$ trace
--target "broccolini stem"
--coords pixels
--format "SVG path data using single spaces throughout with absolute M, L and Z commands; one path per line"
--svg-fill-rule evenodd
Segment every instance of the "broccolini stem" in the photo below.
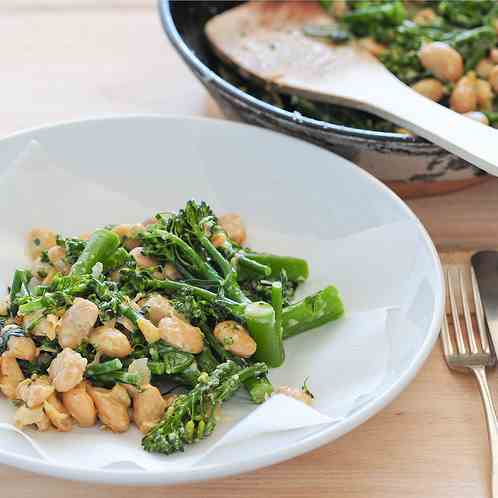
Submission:
M 236 316 L 243 318 L 246 305 L 227 298 L 223 298 L 212 292 L 195 286 L 180 282 L 169 280 L 153 280 L 155 279 L 149 281 L 148 286 L 149 286 L 148 290 L 163 291 L 167 293 L 175 293 L 181 291 L 186 291 L 190 292 L 195 296 L 205 300 L 211 303 L 218 303 L 227 308 L 230 312 Z
M 119 307 L 119 311 L 124 317 L 129 319 L 134 325 L 138 327 L 138 322 L 139 320 L 144 318 L 142 314 L 136 310 L 129 306 L 122 304 Z
M 282 340 L 283 334 L 282 327 L 283 298 L 283 291 L 282 284 L 279 280 L 272 283 L 272 289 L 271 296 L 272 306 L 275 312 L 275 330 Z
M 103 261 L 102 260 L 104 273 L 105 272 L 122 267 L 126 262 L 130 260 L 131 257 L 128 251 L 124 247 L 120 247 L 111 254 Z
M 248 280 L 257 280 L 265 278 L 271 276 L 272 271 L 270 267 L 264 264 L 260 263 L 253 259 L 251 259 L 242 253 L 237 253 L 232 259 L 232 263 L 235 267 L 237 271 L 239 281 Z
M 263 302 L 255 302 L 246 306 L 245 314 L 246 324 L 251 335 L 256 342 L 257 347 L 254 359 L 265 363 L 271 367 L 277 367 L 283 364 L 285 356 L 282 339 L 282 335 L 280 331 L 276 329 L 275 311 L 270 304 Z
M 284 339 L 298 334 L 305 331 L 312 329 L 339 318 L 344 314 L 344 308 L 337 289 L 333 286 L 329 286 L 324 289 L 297 302 L 283 309 L 282 317 L 283 333 Z
M 197 238 L 206 251 L 209 256 L 216 264 L 220 269 L 225 279 L 223 285 L 229 298 L 233 299 L 238 302 L 247 304 L 251 302 L 243 292 L 239 286 L 237 279 L 237 273 L 235 267 L 231 265 L 207 237 L 203 234 L 201 229 L 197 227 L 196 232 Z
M 136 387 L 140 387 L 140 375 L 136 373 L 132 373 L 123 371 L 116 371 L 105 374 L 103 374 L 96 376 L 92 376 L 92 380 L 99 383 L 108 384 L 114 384 L 119 383 L 128 384 L 132 385 Z
M 33 295 L 29 301 L 24 303 L 19 306 L 18 312 L 23 315 L 29 314 L 39 310 L 44 310 L 52 308 L 62 307 L 66 305 L 71 301 L 72 297 L 85 294 L 87 292 L 90 281 L 83 281 L 77 283 L 71 287 L 60 290 L 56 290 L 53 292 L 46 292 L 40 296 L 34 297 Z M 56 283 L 58 277 L 56 277 L 53 282 Z
M 28 286 L 29 281 L 31 277 L 31 273 L 27 270 L 22 269 L 18 268 L 15 271 L 12 283 L 10 290 L 10 311 L 13 317 L 16 315 L 18 310 L 18 306 L 16 302 L 16 299 L 21 296 L 25 296 L 29 295 Z
M 268 267 L 246 257 L 243 250 L 231 240 L 225 230 L 221 226 L 217 225 L 213 228 L 213 234 L 218 235 L 222 238 L 223 242 L 218 248 L 218 249 L 237 271 L 238 273 L 239 280 L 243 280 L 240 273 L 246 274 L 245 276 L 253 278 L 259 277 L 260 278 L 268 277 L 271 273 L 271 269 Z
M 248 378 L 248 379 L 244 381 L 244 385 L 248 392 L 250 396 L 252 401 L 257 404 L 263 403 L 273 392 L 273 386 L 265 374 L 265 376 Z
M 164 240 L 172 242 L 190 261 L 193 266 L 198 269 L 201 276 L 206 279 L 216 281 L 221 283 L 221 279 L 218 273 L 188 244 L 179 237 L 172 233 L 164 231 L 160 232 L 164 239 Z
M 196 359 L 199 366 L 200 370 L 205 372 L 210 373 L 216 369 L 218 362 L 214 356 L 211 350 L 209 343 L 205 340 L 204 348 L 202 352 L 197 355 Z
M 189 387 L 195 386 L 198 383 L 201 372 L 198 367 L 196 361 L 193 361 L 187 368 L 173 376 L 173 379 L 182 384 Z
M 178 396 L 173 404 L 168 409 L 160 422 L 145 435 L 142 441 L 143 448 L 147 451 L 168 454 L 184 450 L 186 444 L 190 444 L 196 442 L 212 433 L 216 424 L 215 410 L 218 405 L 232 396 L 240 387 L 244 381 L 267 372 L 267 365 L 260 363 L 242 369 L 232 361 L 227 361 L 216 368 L 211 375 L 202 374 L 197 384 L 189 393 Z
M 86 370 L 86 375 L 91 377 L 109 373 L 121 370 L 123 365 L 119 359 L 115 359 L 90 366 Z
M 111 231 L 104 229 L 99 229 L 94 232 L 77 260 L 72 267 L 70 275 L 75 276 L 79 276 L 91 273 L 92 269 L 97 262 L 103 262 L 112 254 L 116 251 L 120 244 L 120 240 L 117 234 Z
M 251 252 L 249 253 L 243 253 L 247 258 L 267 266 L 271 269 L 271 277 L 275 278 L 279 278 L 282 270 L 285 270 L 288 280 L 302 282 L 308 278 L 309 272 L 308 263 L 304 259 L 286 256 L 281 256 L 265 253 L 257 253 Z
M 222 272 L 225 277 L 229 275 L 233 270 L 233 268 L 230 264 L 207 237 L 203 234 L 201 228 L 196 226 L 196 234 L 197 238 L 208 254 L 213 261 L 218 265 Z

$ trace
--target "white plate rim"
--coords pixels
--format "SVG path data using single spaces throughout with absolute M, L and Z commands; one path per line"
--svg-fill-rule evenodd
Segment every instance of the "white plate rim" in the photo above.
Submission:
M 228 467 L 222 464 L 204 465 L 193 474 L 192 468 L 179 468 L 172 471 L 158 471 L 99 469 L 86 469 L 43 461 L 36 458 L 14 455 L 0 449 L 0 463 L 48 476 L 78 481 L 118 485 L 169 485 L 193 482 L 236 475 L 282 462 L 320 447 L 348 433 L 382 410 L 402 392 L 414 378 L 431 352 L 438 337 L 444 311 L 445 286 L 441 263 L 435 247 L 427 231 L 413 211 L 392 191 L 379 180 L 350 161 L 338 156 L 345 162 L 344 167 L 354 168 L 361 175 L 375 188 L 392 199 L 408 216 L 418 229 L 423 242 L 429 250 L 439 285 L 435 292 L 434 313 L 424 342 L 410 364 L 399 378 L 381 395 L 371 400 L 344 421 L 315 433 L 292 445 L 264 456 L 240 461 L 234 466 Z M 246 127 L 254 131 L 275 134 L 281 139 L 300 142 L 303 146 L 323 149 L 317 146 L 277 132 L 248 124 L 206 117 L 186 116 L 171 114 L 147 113 L 109 114 L 60 121 L 53 123 L 27 128 L 0 138 L 0 144 L 39 131 L 91 122 L 151 119 L 161 121 L 210 121 L 222 126 Z

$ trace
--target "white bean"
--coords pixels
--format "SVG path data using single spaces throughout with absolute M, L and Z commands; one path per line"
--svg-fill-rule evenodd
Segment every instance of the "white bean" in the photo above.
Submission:
M 413 18 L 413 20 L 416 24 L 421 25 L 429 25 L 433 23 L 437 16 L 433 9 L 429 8 L 424 8 L 417 12 Z
M 114 328 L 105 326 L 97 327 L 91 332 L 88 341 L 94 346 L 96 350 L 101 352 L 107 356 L 113 358 L 123 358 L 129 355 L 132 350 L 130 343 L 126 335 L 122 332 Z
M 475 69 L 476 73 L 479 77 L 487 79 L 491 71 L 494 67 L 495 66 L 495 62 L 489 58 L 483 58 L 477 65 Z
M 47 250 L 56 245 L 56 234 L 48 229 L 42 228 L 35 228 L 29 232 L 27 237 L 28 247 L 28 253 L 33 260 L 39 257 L 44 250 Z
M 225 349 L 240 357 L 247 358 L 253 355 L 256 351 L 256 343 L 243 326 L 234 321 L 228 320 L 217 324 L 214 330 L 214 335 L 219 342 L 223 345 Z
M 58 431 L 63 432 L 68 432 L 72 430 L 73 426 L 72 418 L 54 392 L 44 403 L 43 406 L 44 410 L 50 421 L 55 427 Z
M 476 88 L 477 104 L 481 110 L 492 110 L 492 103 L 494 98 L 494 94 L 492 90 L 491 85 L 488 81 L 481 79 L 476 79 Z
M 168 299 L 161 295 L 156 293 L 154 293 L 139 301 L 139 305 L 144 311 L 150 320 L 155 323 L 159 323 L 160 320 L 165 317 L 174 315 L 175 311 Z
M 65 260 L 66 253 L 64 248 L 57 245 L 50 248 L 47 253 L 48 258 L 51 263 L 57 271 L 63 274 L 68 274 L 70 269 L 70 265 Z
M 5 396 L 9 399 L 16 399 L 17 386 L 24 380 L 24 376 L 19 366 L 15 357 L 8 352 L 4 352 L 0 359 L 0 389 Z
M 241 219 L 240 215 L 233 213 L 229 213 L 220 217 L 218 221 L 220 225 L 226 232 L 229 238 L 238 244 L 243 245 L 246 239 L 246 231 Z
M 32 361 L 37 355 L 37 349 L 35 344 L 33 340 L 29 337 L 13 336 L 9 338 L 8 345 L 8 350 L 15 358 L 23 360 Z
M 433 78 L 428 78 L 419 81 L 411 86 L 411 88 L 420 94 L 436 102 L 438 102 L 443 97 L 444 93 L 444 87 L 442 83 L 438 80 Z
M 17 428 L 21 429 L 26 426 L 36 425 L 39 431 L 44 431 L 48 430 L 51 426 L 50 421 L 47 416 L 43 409 L 43 406 L 34 407 L 30 408 L 23 404 L 17 409 L 14 417 L 14 421 Z
M 54 391 L 54 387 L 50 383 L 48 376 L 40 376 L 35 379 L 26 379 L 17 386 L 16 393 L 17 399 L 23 400 L 28 408 L 31 408 L 40 405 L 50 397 Z
M 88 391 L 94 402 L 97 410 L 98 417 L 104 425 L 114 432 L 124 432 L 128 430 L 130 422 L 128 411 L 128 407 L 110 390 L 93 386 L 89 386 Z
M 144 268 L 148 268 L 153 267 L 159 265 L 156 259 L 152 257 L 143 254 L 143 247 L 136 247 L 130 251 L 130 255 L 134 258 L 136 263 L 138 267 Z
M 133 419 L 141 432 L 146 433 L 160 420 L 163 415 L 166 408 L 166 403 L 162 397 L 160 391 L 155 387 L 151 385 L 147 385 L 141 391 L 136 393 L 133 398 Z
M 488 77 L 488 80 L 492 87 L 494 91 L 494 92 L 498 93 L 498 66 L 497 64 L 491 71 Z
M 82 382 L 72 389 L 62 394 L 63 405 L 71 415 L 78 423 L 82 427 L 90 427 L 95 425 L 96 421 L 96 409 L 93 400 L 87 391 L 87 383 Z
M 48 373 L 53 385 L 58 392 L 66 392 L 72 389 L 82 381 L 84 372 L 87 364 L 87 359 L 82 357 L 79 353 L 69 348 L 66 348 L 59 353 L 49 366 Z
M 88 336 L 98 317 L 98 307 L 91 301 L 81 298 L 75 298 L 73 304 L 64 314 L 60 323 L 58 333 L 58 338 L 60 345 L 64 348 L 76 348 L 81 344 L 82 340 Z
M 436 76 L 436 78 L 447 81 L 457 81 L 463 74 L 464 68 L 462 56 L 454 49 L 445 43 L 441 42 L 433 42 L 423 46 L 419 52 L 419 58 L 422 65 Z
M 43 318 L 39 312 L 35 312 L 25 316 L 23 324 L 29 330 L 32 335 L 37 336 L 42 336 L 46 337 L 51 340 L 55 339 L 57 326 L 59 322 L 59 318 L 53 314 L 49 314 Z M 36 325 L 32 326 L 33 322 Z
M 195 354 L 200 353 L 203 349 L 203 335 L 201 331 L 198 327 L 195 327 L 183 320 L 177 315 L 163 317 L 159 323 L 160 337 L 169 344 L 183 351 Z
M 477 108 L 477 95 L 476 80 L 475 76 L 468 75 L 461 78 L 456 84 L 450 97 L 450 105 L 451 109 L 459 113 L 465 113 L 473 111 Z
M 283 394 L 287 396 L 291 397 L 308 405 L 312 405 L 313 398 L 307 393 L 303 390 L 286 386 L 279 386 L 275 391 L 276 394 Z

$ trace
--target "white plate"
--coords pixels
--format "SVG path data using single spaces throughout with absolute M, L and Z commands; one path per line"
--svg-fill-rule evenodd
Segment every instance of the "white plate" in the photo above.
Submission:
M 154 116 L 125 116 L 66 123 L 31 130 L 0 140 L 0 172 L 15 159 L 32 139 L 38 139 L 58 166 L 139 200 L 149 206 L 180 207 L 188 197 L 202 198 L 213 204 L 216 211 L 235 211 L 243 214 L 249 229 L 264 249 L 265 233 L 272 250 L 305 256 L 312 261 L 312 271 L 307 290 L 329 283 L 338 284 L 349 312 L 393 305 L 397 308 L 389 312 L 386 330 L 386 360 L 376 389 L 361 402 L 356 402 L 338 423 L 305 430 L 288 431 L 274 444 L 272 438 L 247 441 L 224 449 L 192 467 L 170 466 L 162 470 L 144 470 L 128 465 L 94 468 L 63 462 L 47 462 L 20 448 L 16 451 L 0 444 L 0 462 L 33 471 L 59 477 L 117 484 L 167 484 L 225 476 L 251 470 L 296 456 L 333 440 L 350 431 L 380 410 L 400 393 L 413 378 L 429 353 L 438 334 L 443 310 L 442 274 L 437 253 L 425 230 L 407 206 L 378 181 L 349 162 L 318 147 L 258 128 L 222 121 Z M 347 377 L 337 386 L 330 377 L 337 365 L 329 365 L 323 357 L 324 366 L 319 395 L 324 399 L 345 397 L 350 389 Z M 367 239 L 358 238 L 356 244 L 345 253 L 342 239 L 360 232 L 369 234 Z M 340 351 L 341 362 L 346 366 L 354 353 L 350 347 Z M 71 221 L 61 211 L 61 227 L 71 226 Z M 399 254 L 406 258 L 402 266 L 397 263 Z M 85 198 L 73 199 L 84 208 Z M 340 258 L 342 269 L 337 266 L 334 256 Z M 295 345 L 290 354 L 297 359 Z M 15 219 L 16 213 L 3 213 Z M 363 346 L 362 356 L 369 351 Z

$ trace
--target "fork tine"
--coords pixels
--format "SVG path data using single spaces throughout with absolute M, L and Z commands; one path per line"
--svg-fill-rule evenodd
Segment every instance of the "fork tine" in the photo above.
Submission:
M 458 352 L 461 354 L 466 354 L 466 346 L 464 341 L 460 323 L 458 309 L 456 301 L 454 288 L 452 280 L 452 272 L 449 267 L 446 272 L 446 278 L 448 287 L 450 302 L 451 311 L 453 322 L 453 326 L 455 333 Z
M 446 359 L 450 356 L 454 354 L 454 350 L 449 331 L 449 326 L 445 312 L 443 319 L 441 330 L 441 336 L 443 347 L 444 354 Z
M 484 352 L 490 354 L 490 347 L 488 339 L 487 331 L 487 327 L 484 318 L 484 313 L 478 285 L 474 270 L 471 266 L 471 280 L 474 300 L 475 306 L 478 329 L 480 337 L 482 348 Z
M 464 282 L 463 272 L 462 268 L 458 268 L 457 270 L 462 304 L 464 313 L 465 323 L 471 353 L 477 353 L 479 350 L 477 344 L 473 325 L 469 307 L 467 295 Z

